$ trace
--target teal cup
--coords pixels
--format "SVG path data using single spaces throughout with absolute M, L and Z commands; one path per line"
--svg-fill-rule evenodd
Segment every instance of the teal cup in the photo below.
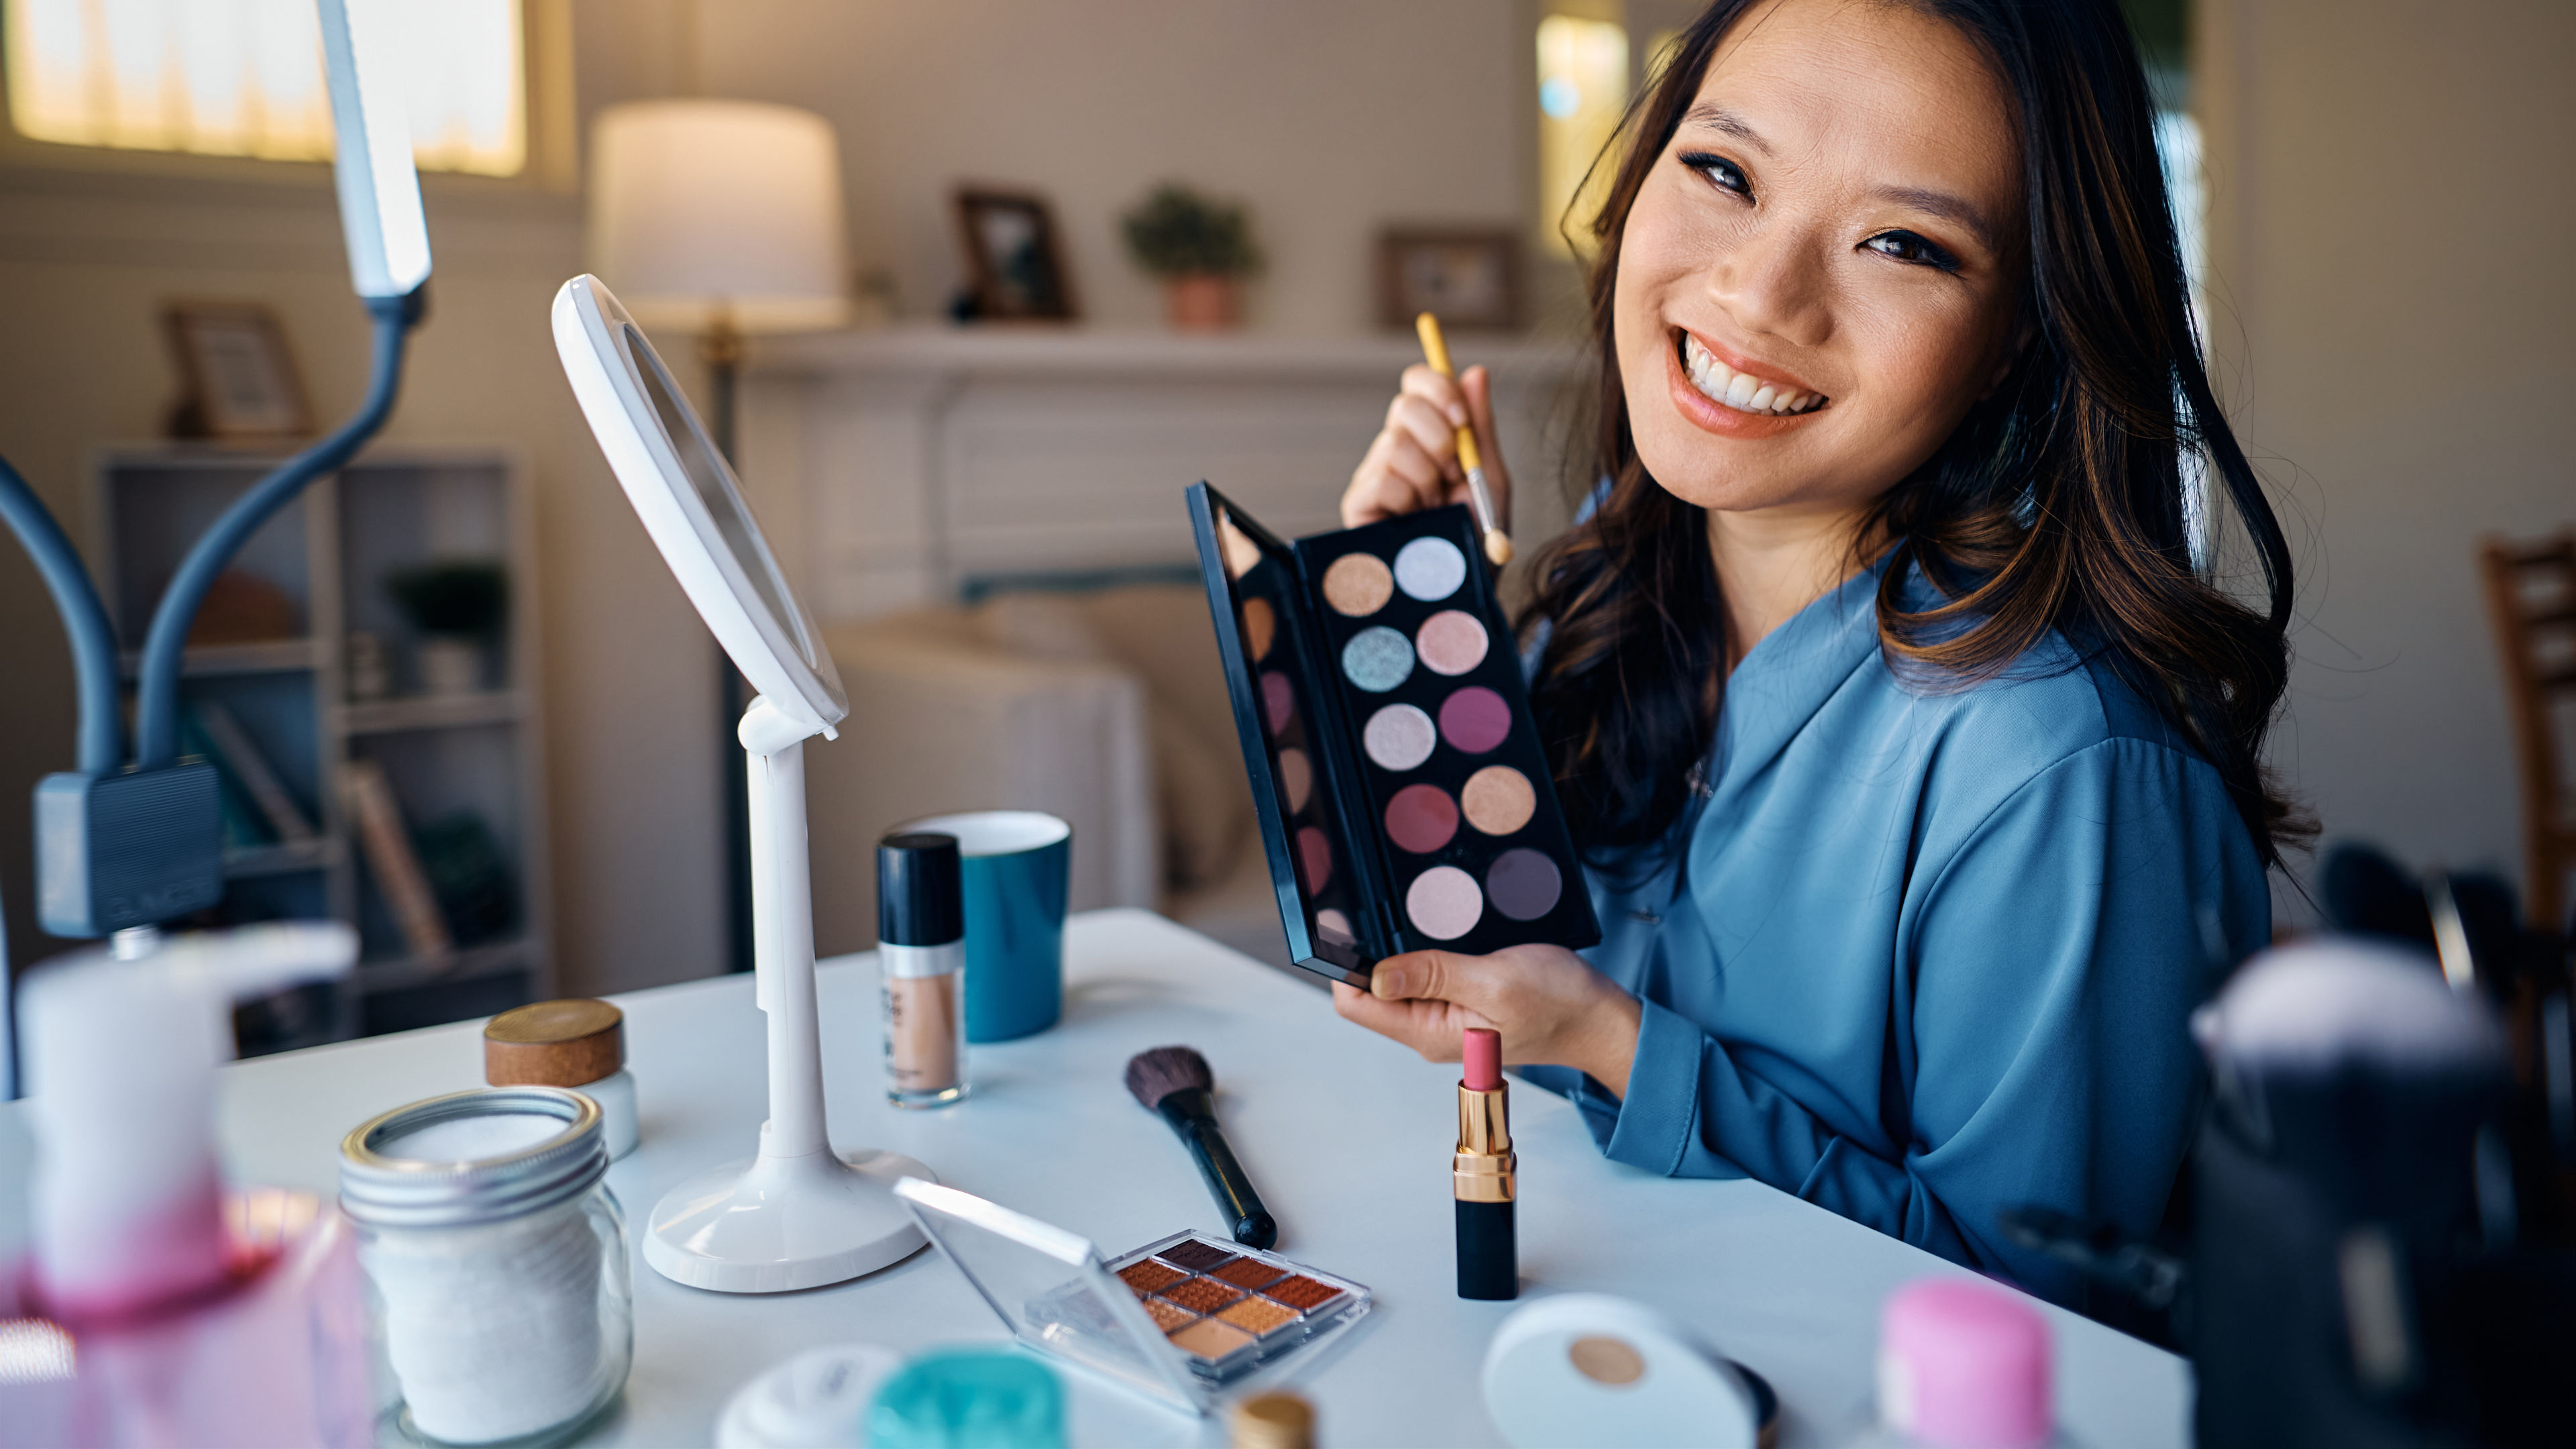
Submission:
M 946 833 L 960 842 L 965 930 L 965 1033 L 969 1043 L 1004 1042 L 1044 1031 L 1061 1019 L 1063 1000 L 1063 941 L 1069 893 L 1071 825 L 1057 816 L 1027 811 L 984 811 L 931 817 L 903 824 L 900 831 Z

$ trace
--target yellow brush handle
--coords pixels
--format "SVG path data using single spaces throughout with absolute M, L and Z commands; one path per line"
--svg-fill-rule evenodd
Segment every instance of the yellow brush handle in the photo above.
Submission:
M 1417 330 L 1426 359 L 1433 370 L 1445 377 L 1455 377 L 1442 332 L 1436 316 L 1427 310 L 1417 316 Z M 1476 448 L 1472 426 L 1462 425 L 1456 429 L 1456 442 L 1462 468 L 1470 471 L 1481 469 L 1481 460 Z

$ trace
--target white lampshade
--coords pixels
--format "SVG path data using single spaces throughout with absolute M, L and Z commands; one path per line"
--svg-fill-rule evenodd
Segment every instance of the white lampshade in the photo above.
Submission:
M 836 139 L 829 121 L 804 109 L 736 100 L 668 99 L 612 106 L 598 116 L 593 133 L 588 222 L 593 271 L 611 284 L 638 322 L 699 330 L 724 315 L 742 332 L 835 328 L 847 320 L 842 197 Z

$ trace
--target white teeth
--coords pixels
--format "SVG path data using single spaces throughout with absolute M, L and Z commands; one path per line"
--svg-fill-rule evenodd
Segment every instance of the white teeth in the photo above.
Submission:
M 1806 411 L 1827 401 L 1823 395 L 1795 390 L 1737 373 L 1715 358 L 1694 336 L 1684 332 L 1682 355 L 1687 374 L 1696 389 L 1711 399 L 1742 411 L 1783 415 Z

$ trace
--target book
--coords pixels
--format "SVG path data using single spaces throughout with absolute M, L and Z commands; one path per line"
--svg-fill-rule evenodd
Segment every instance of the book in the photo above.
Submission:
M 260 850 L 276 843 L 275 835 L 251 799 L 247 789 L 207 737 L 193 708 L 183 710 L 180 719 L 180 753 L 200 757 L 214 766 L 217 778 L 217 801 L 222 847 L 228 856 Z
M 338 783 L 345 809 L 357 826 L 360 843 L 374 881 L 413 955 L 429 957 L 447 956 L 453 949 L 452 939 L 407 830 L 390 783 L 380 763 L 359 758 L 339 766 Z
M 314 840 L 318 833 L 236 718 L 222 705 L 211 700 L 199 700 L 187 707 L 205 740 L 213 747 L 216 763 L 228 770 L 270 825 L 278 842 L 300 845 Z

